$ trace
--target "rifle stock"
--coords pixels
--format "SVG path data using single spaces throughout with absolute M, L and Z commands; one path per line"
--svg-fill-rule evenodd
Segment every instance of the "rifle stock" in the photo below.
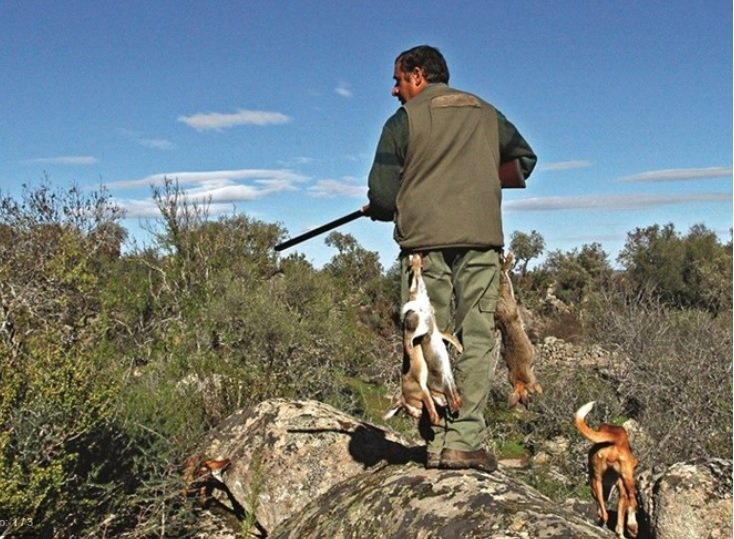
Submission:
M 499 176 L 502 189 L 509 188 L 525 188 L 526 184 L 525 180 L 519 159 L 514 159 L 512 160 L 501 164 L 499 168 Z

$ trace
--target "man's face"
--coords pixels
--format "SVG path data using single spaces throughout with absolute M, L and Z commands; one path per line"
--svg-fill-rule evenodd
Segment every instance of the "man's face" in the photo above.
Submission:
M 400 62 L 396 62 L 393 77 L 395 83 L 392 90 L 392 95 L 398 98 L 403 105 L 422 91 L 427 84 L 420 68 L 410 73 L 404 73 L 401 69 Z

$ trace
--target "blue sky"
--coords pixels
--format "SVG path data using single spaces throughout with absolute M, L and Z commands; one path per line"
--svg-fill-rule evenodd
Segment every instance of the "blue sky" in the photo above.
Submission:
M 550 0 L 423 2 L 249 1 L 78 1 L 0 0 L 0 191 L 15 195 L 23 183 L 39 184 L 46 175 L 54 186 L 78 185 L 92 190 L 104 184 L 129 217 L 122 223 L 139 242 L 148 242 L 140 225 L 143 219 L 155 217 L 150 184 L 173 177 L 194 197 L 211 196 L 211 215 L 241 213 L 268 222 L 281 222 L 293 236 L 357 209 L 366 202 L 366 179 L 382 125 L 400 104 L 391 95 L 393 60 L 400 51 L 424 42 L 441 48 L 449 65 L 453 86 L 482 95 L 513 121 L 540 157 L 527 189 L 504 192 L 505 233 L 538 231 L 545 239 L 547 250 L 568 250 L 594 242 L 602 243 L 612 262 L 632 229 L 671 222 L 681 234 L 701 222 L 728 242 L 732 218 L 732 3 L 728 1 Z M 378 251 L 386 268 L 397 255 L 390 225 L 362 219 L 342 227 L 368 249 Z M 319 267 L 336 253 L 319 237 L 295 248 Z

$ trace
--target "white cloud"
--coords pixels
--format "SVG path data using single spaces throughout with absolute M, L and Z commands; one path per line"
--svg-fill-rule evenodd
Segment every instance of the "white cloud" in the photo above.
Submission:
M 315 163 L 317 161 L 315 158 L 304 156 L 298 156 L 279 162 L 281 164 L 288 167 L 289 166 L 306 165 Z
M 24 163 L 44 164 L 70 165 L 74 166 L 79 165 L 86 166 L 95 164 L 99 162 L 99 160 L 92 156 L 59 156 L 55 157 L 35 158 L 24 161 Z
M 732 202 L 732 193 L 688 193 L 686 194 L 654 195 L 650 194 L 612 195 L 594 195 L 571 197 L 537 197 L 518 200 L 507 201 L 503 203 L 503 210 L 510 211 L 546 211 L 569 210 L 630 210 L 677 204 L 684 204 L 708 202 Z
M 324 179 L 316 181 L 314 186 L 308 188 L 308 190 L 313 196 L 321 198 L 350 197 L 351 198 L 365 198 L 367 194 L 367 187 L 363 184 L 356 184 L 354 178 L 346 178 L 342 180 Z
M 250 180 L 258 183 L 271 182 L 283 182 L 293 184 L 307 180 L 307 177 L 296 173 L 288 169 L 236 169 L 234 170 L 225 170 L 190 172 L 173 172 L 159 173 L 136 179 L 112 181 L 105 185 L 110 189 L 127 189 L 163 185 L 166 179 L 176 180 L 182 186 L 197 184 L 202 185 L 206 184 L 213 185 L 235 182 L 239 180 Z
M 546 164 L 541 166 L 539 170 L 548 171 L 560 171 L 577 169 L 584 168 L 588 168 L 592 166 L 592 164 L 590 161 L 580 160 L 573 160 L 569 161 L 565 161 Z
M 618 181 L 631 183 L 642 182 L 660 182 L 681 181 L 703 179 L 709 179 L 725 177 L 731 178 L 733 169 L 730 167 L 708 167 L 704 168 L 674 169 L 664 169 L 644 172 L 619 178 Z
M 242 125 L 257 125 L 262 126 L 266 125 L 281 124 L 289 122 L 291 118 L 279 112 L 275 112 L 248 110 L 239 109 L 236 113 L 199 113 L 187 116 L 179 116 L 178 121 L 198 130 L 220 130 L 226 128 Z
M 117 131 L 120 135 L 141 145 L 149 148 L 161 150 L 168 150 L 174 147 L 173 143 L 165 139 L 145 137 L 141 132 L 124 128 L 118 128 Z
M 107 183 L 105 187 L 111 191 L 143 188 L 163 185 L 167 179 L 177 181 L 189 201 L 207 202 L 210 215 L 214 215 L 232 210 L 235 203 L 254 200 L 277 193 L 299 189 L 298 185 L 309 178 L 285 169 L 240 169 L 197 172 L 179 172 L 155 174 L 140 179 L 124 180 Z M 117 198 L 116 203 L 126 211 L 127 217 L 138 217 L 142 218 L 159 217 L 159 212 L 151 197 L 143 199 Z
M 139 138 L 138 142 L 142 145 L 149 148 L 163 150 L 168 150 L 173 148 L 173 143 L 167 140 L 163 139 Z
M 156 204 L 152 198 L 146 199 L 132 199 L 116 198 L 112 200 L 118 207 L 124 210 L 126 218 L 134 218 L 149 219 L 161 217 L 161 214 Z
M 350 98 L 353 97 L 353 92 L 351 86 L 347 83 L 343 81 L 340 81 L 334 91 L 339 95 L 346 98 Z

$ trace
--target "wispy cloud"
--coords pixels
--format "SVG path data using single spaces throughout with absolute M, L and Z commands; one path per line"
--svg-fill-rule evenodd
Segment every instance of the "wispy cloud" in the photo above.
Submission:
M 733 170 L 731 167 L 708 167 L 704 168 L 674 169 L 666 169 L 649 171 L 622 177 L 616 181 L 631 183 L 656 182 L 668 182 L 683 181 L 703 179 L 711 179 L 725 177 L 731 178 Z
M 150 148 L 160 150 L 171 150 L 175 145 L 169 140 L 158 138 L 152 138 L 144 136 L 143 134 L 137 131 L 123 128 L 116 129 L 120 135 L 135 142 L 140 145 Z
M 585 168 L 589 168 L 593 165 L 590 161 L 582 160 L 570 160 L 568 161 L 564 161 L 546 164 L 541 166 L 539 170 L 548 171 L 561 171 Z
M 113 202 L 121 209 L 123 210 L 126 218 L 143 219 L 152 219 L 161 217 L 160 211 L 152 198 L 144 199 L 113 198 Z
M 173 148 L 173 143 L 167 140 L 163 139 L 139 138 L 138 142 L 142 145 L 149 148 L 161 150 L 169 150 Z
M 733 193 L 693 193 L 691 194 L 680 194 L 658 195 L 649 194 L 619 195 L 594 195 L 571 197 L 538 197 L 503 202 L 503 210 L 510 211 L 547 211 L 570 210 L 634 210 L 669 205 L 714 202 L 731 202 Z
M 111 192 L 122 190 L 161 186 L 167 179 L 177 181 L 189 200 L 206 201 L 209 205 L 209 210 L 212 215 L 228 211 L 238 202 L 250 201 L 266 197 L 280 192 L 297 190 L 299 184 L 309 179 L 288 169 L 240 169 L 197 172 L 176 172 L 155 174 L 143 178 L 110 182 L 105 185 Z M 158 216 L 158 210 L 149 196 L 143 199 L 116 198 L 116 202 L 125 210 L 128 217 L 147 217 Z
M 287 169 L 237 169 L 233 170 L 225 170 L 186 172 L 187 171 L 159 173 L 136 179 L 120 180 L 107 183 L 106 186 L 111 189 L 130 189 L 163 185 L 166 179 L 177 180 L 180 186 L 193 185 L 218 185 L 240 181 L 251 181 L 262 184 L 269 184 L 278 183 L 291 185 L 307 180 L 307 177 Z
M 178 117 L 178 121 L 200 131 L 207 130 L 220 130 L 241 125 L 256 125 L 260 126 L 287 123 L 292 119 L 284 114 L 277 112 L 250 110 L 245 110 L 241 109 L 234 113 L 199 113 L 191 115 Z
M 346 197 L 355 198 L 365 198 L 367 193 L 367 188 L 363 182 L 357 183 L 359 181 L 354 178 L 345 178 L 341 180 L 327 179 L 318 180 L 313 186 L 308 188 L 309 193 L 315 197 L 324 198 Z
M 350 84 L 343 81 L 340 81 L 334 91 L 339 95 L 346 98 L 350 98 L 353 97 L 353 92 Z
M 286 167 L 302 165 L 314 164 L 317 160 L 313 157 L 301 156 L 296 156 L 278 163 Z
M 28 164 L 54 164 L 58 165 L 83 166 L 93 165 L 99 162 L 99 160 L 92 156 L 58 156 L 56 157 L 46 157 L 29 159 L 22 162 Z

